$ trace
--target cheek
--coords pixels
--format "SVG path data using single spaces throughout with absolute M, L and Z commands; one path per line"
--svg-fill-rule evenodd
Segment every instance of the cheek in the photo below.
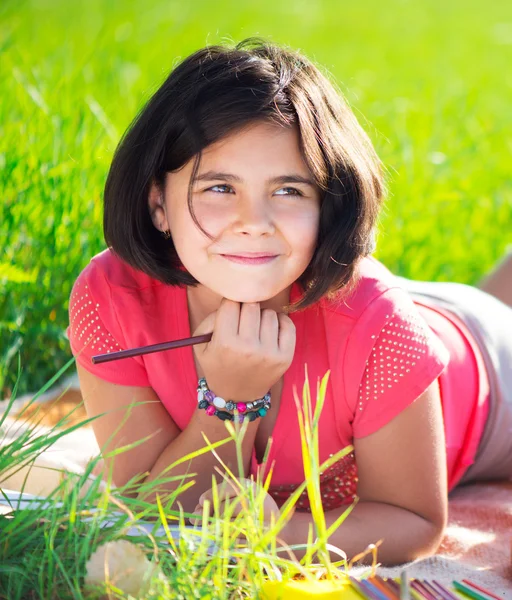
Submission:
M 196 202 L 194 205 L 194 209 L 195 215 L 202 227 L 212 235 L 216 235 L 230 223 L 233 219 L 233 209 L 225 205 L 201 202 L 203 203 Z
M 200 202 L 194 199 L 193 206 L 193 211 L 196 219 L 202 228 L 208 232 L 208 234 L 214 237 L 218 236 L 227 225 L 232 217 L 232 211 L 226 206 L 216 205 L 212 203 Z M 211 241 L 201 230 L 195 223 L 186 203 L 177 218 L 177 222 L 179 223 L 182 236 L 186 233 L 188 239 L 194 239 L 197 244 L 198 241 L 204 244 L 212 243 Z
M 311 211 L 302 215 L 301 218 L 295 220 L 292 228 L 290 228 L 291 234 L 297 245 L 305 250 L 316 246 L 319 229 L 319 211 Z

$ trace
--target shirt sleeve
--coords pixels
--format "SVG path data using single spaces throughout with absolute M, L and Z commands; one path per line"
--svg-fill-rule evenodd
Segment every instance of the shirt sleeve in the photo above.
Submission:
M 104 380 L 121 385 L 150 387 L 147 373 L 141 357 L 133 357 L 96 364 L 92 363 L 92 356 L 106 354 L 127 349 L 119 325 L 119 317 L 116 312 L 111 289 L 105 276 L 97 265 L 92 262 L 80 273 L 73 286 L 69 301 L 69 325 L 66 331 L 72 353 L 78 363 L 89 372 Z
M 446 348 L 430 328 L 405 290 L 401 290 L 394 294 L 393 306 L 391 310 L 387 306 L 382 326 L 370 333 L 373 344 L 367 359 L 362 378 L 359 385 L 358 398 L 353 421 L 353 434 L 355 438 L 364 437 L 373 433 L 385 425 L 416 400 L 439 376 L 443 372 L 449 361 L 449 354 Z

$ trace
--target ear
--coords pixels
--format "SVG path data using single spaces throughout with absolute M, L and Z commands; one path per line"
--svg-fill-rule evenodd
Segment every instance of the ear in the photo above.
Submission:
M 169 229 L 169 226 L 167 218 L 164 196 L 164 190 L 152 180 L 148 196 L 148 207 L 153 224 L 158 230 L 162 232 Z

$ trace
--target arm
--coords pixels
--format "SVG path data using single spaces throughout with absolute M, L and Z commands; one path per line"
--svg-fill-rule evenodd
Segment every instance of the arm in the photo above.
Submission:
M 354 440 L 354 444 L 358 473 L 358 494 L 360 501 L 346 520 L 329 539 L 330 543 L 345 551 L 351 557 L 365 550 L 368 545 L 384 539 L 378 551 L 378 560 L 385 564 L 399 564 L 432 554 L 439 546 L 447 520 L 447 479 L 444 430 L 439 387 L 437 379 L 416 401 L 381 429 L 366 437 Z M 295 513 L 280 535 L 287 544 L 305 543 L 312 518 L 309 513 Z M 342 513 L 346 507 L 326 512 L 325 517 L 328 528 Z
M 111 466 L 114 485 L 123 486 L 136 474 L 149 473 L 144 481 L 153 481 L 170 464 L 191 452 L 206 447 L 201 431 L 203 431 L 211 443 L 226 439 L 229 435 L 224 423 L 215 418 L 209 417 L 202 411 L 197 410 L 184 430 L 181 432 L 151 387 L 122 386 L 108 382 L 90 373 L 77 363 L 80 386 L 88 416 L 93 417 L 104 413 L 108 413 L 94 420 L 92 424 L 98 444 L 104 453 L 135 442 L 150 435 L 155 434 L 151 439 L 131 450 L 126 451 L 105 462 L 108 471 Z M 211 487 L 212 476 L 215 472 L 214 467 L 221 465 L 210 451 L 190 461 L 184 462 L 163 476 L 197 473 L 194 486 L 178 497 L 185 511 L 192 512 L 201 494 Z M 244 476 L 248 475 L 252 450 L 259 420 L 249 423 L 242 445 L 243 452 Z M 231 441 L 216 449 L 219 455 L 238 476 L 235 442 Z M 130 415 L 123 426 L 106 446 L 107 441 L 126 416 L 127 409 L 133 402 L 150 402 L 143 405 L 132 407 Z M 171 491 L 179 486 L 179 481 L 166 484 L 165 489 Z M 143 498 L 147 501 L 154 501 L 156 494 Z

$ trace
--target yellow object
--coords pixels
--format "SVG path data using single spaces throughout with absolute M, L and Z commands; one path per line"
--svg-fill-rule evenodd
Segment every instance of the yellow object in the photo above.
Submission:
M 322 580 L 318 581 L 302 580 L 291 580 L 284 582 L 272 581 L 268 581 L 264 583 L 261 589 L 261 598 L 265 600 L 306 600 L 310 599 L 325 600 L 362 600 L 362 596 L 352 587 L 348 581 L 340 579 L 341 580 Z

